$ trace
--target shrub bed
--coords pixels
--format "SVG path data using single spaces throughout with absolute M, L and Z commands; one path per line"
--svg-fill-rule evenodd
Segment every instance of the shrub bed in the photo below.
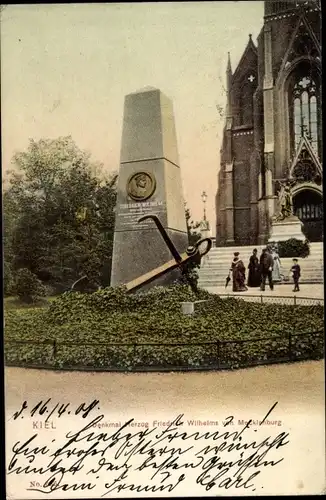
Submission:
M 232 298 L 222 299 L 205 291 L 196 296 L 184 285 L 165 288 L 155 287 L 149 292 L 130 295 L 122 288 L 109 288 L 89 294 L 67 293 L 57 298 L 45 309 L 5 310 L 5 356 L 8 363 L 17 364 L 21 363 L 60 367 L 82 366 L 128 370 L 137 367 L 184 367 L 217 366 L 217 357 L 221 367 L 226 366 L 233 368 L 271 360 L 287 359 L 290 334 L 321 331 L 323 327 L 323 307 L 318 305 L 310 307 L 251 303 Z M 323 357 L 323 334 L 294 337 L 292 359 L 303 357 L 314 359 Z M 201 304 L 195 316 L 183 316 L 180 301 L 207 300 Z M 33 341 L 36 345 L 15 343 L 15 341 Z M 251 340 L 239 343 L 225 342 L 232 340 L 238 341 Z M 41 345 L 45 342 L 55 342 L 55 345 Z M 142 345 L 155 342 L 156 346 Z M 188 344 L 175 346 L 166 344 Z
M 310 252 L 310 248 L 308 240 L 303 241 L 293 238 L 290 239 L 285 241 L 280 241 L 277 243 L 278 251 L 280 258 L 305 258 L 309 256 Z

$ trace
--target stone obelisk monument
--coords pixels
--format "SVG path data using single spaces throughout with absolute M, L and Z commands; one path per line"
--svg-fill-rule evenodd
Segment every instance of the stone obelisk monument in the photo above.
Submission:
M 179 252 L 184 252 L 188 245 L 188 240 L 176 135 L 172 101 L 158 89 L 148 88 L 125 96 L 120 166 L 118 180 L 111 279 L 111 287 L 124 284 L 152 270 L 170 260 L 172 256 L 156 226 L 152 220 L 147 220 L 141 223 L 136 222 L 141 216 L 152 214 L 158 217 Z M 171 282 L 172 276 L 166 275 L 151 285 L 165 284 Z

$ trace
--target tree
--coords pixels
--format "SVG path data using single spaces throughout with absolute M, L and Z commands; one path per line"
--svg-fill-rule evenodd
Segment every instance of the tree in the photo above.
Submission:
M 193 246 L 196 242 L 200 240 L 201 236 L 200 232 L 198 230 L 200 227 L 200 222 L 195 222 L 193 221 L 191 216 L 190 209 L 185 206 L 185 212 L 187 228 L 188 235 L 189 245 Z
M 12 267 L 13 257 L 13 250 L 12 245 L 13 233 L 15 225 L 15 206 L 12 197 L 9 196 L 8 192 L 4 191 L 4 185 L 3 188 L 2 208 L 3 216 L 3 230 L 2 237 L 4 253 L 3 256 L 4 289 L 4 295 L 10 295 L 13 285 L 13 271 Z
M 26 268 L 44 283 L 51 286 L 57 291 L 66 290 L 78 278 L 86 274 L 93 288 L 104 282 L 107 286 L 110 275 L 113 233 L 114 229 L 114 210 L 116 198 L 116 174 L 106 179 L 99 176 L 100 165 L 91 161 L 89 153 L 80 150 L 70 137 L 61 137 L 55 140 L 43 139 L 37 142 L 31 139 L 27 151 L 18 153 L 12 158 L 17 170 L 11 173 L 9 187 L 6 192 L 8 210 L 5 216 L 9 221 L 5 247 L 11 256 L 11 266 L 14 273 L 19 269 Z
M 27 303 L 37 302 L 39 299 L 45 295 L 45 288 L 39 279 L 32 273 L 28 269 L 22 268 L 17 271 L 16 278 L 14 288 L 14 292 L 19 298 L 22 302 Z
M 182 284 L 190 284 L 193 291 L 197 291 L 198 287 L 197 285 L 199 277 L 198 274 L 198 269 L 200 266 L 200 259 L 192 260 L 185 265 L 183 272 L 178 282 Z M 189 246 L 193 246 L 200 240 L 201 236 L 200 232 L 197 231 L 200 226 L 200 222 L 194 222 L 191 216 L 190 209 L 185 205 L 185 214 L 187 227 Z
M 4 295 L 7 296 L 11 295 L 14 289 L 14 283 L 11 265 L 8 261 L 4 260 L 3 267 L 3 274 L 4 278 L 3 283 L 3 287 Z

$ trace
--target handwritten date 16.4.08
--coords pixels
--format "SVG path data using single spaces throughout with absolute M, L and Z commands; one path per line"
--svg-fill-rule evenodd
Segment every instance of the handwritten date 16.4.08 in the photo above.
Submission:
M 52 416 L 60 418 L 63 414 L 70 415 L 70 414 L 83 416 L 81 418 L 85 418 L 95 409 L 100 410 L 99 404 L 99 400 L 94 400 L 89 404 L 84 402 L 80 404 L 77 408 L 72 408 L 71 403 L 56 403 L 52 401 L 52 398 L 48 398 L 46 401 L 40 400 L 37 404 L 33 406 L 28 404 L 26 400 L 23 402 L 20 409 L 14 413 L 12 418 L 15 420 L 20 417 L 24 419 L 24 415 L 32 417 L 36 415 L 46 416 L 45 422 L 47 422 L 50 418 Z

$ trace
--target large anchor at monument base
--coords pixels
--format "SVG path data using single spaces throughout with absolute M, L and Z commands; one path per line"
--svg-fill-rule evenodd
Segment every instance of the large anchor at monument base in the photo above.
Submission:
M 185 271 L 186 265 L 193 262 L 200 264 L 201 258 L 209 252 L 212 246 L 212 241 L 208 238 L 201 239 L 193 246 L 189 246 L 185 252 L 181 254 L 179 253 L 157 216 L 152 214 L 141 217 L 138 221 L 139 223 L 150 218 L 155 223 L 163 239 L 170 251 L 173 257 L 173 259 L 129 282 L 125 285 L 128 292 L 133 292 L 150 283 L 160 277 L 178 268 L 180 269 L 188 281 L 193 291 L 196 291 L 192 282 L 188 277 Z M 78 283 L 88 278 L 86 274 L 73 283 L 70 290 L 73 291 Z
M 193 246 L 189 246 L 185 252 L 181 254 L 177 250 L 162 224 L 156 215 L 147 215 L 140 218 L 137 223 L 139 223 L 150 218 L 155 223 L 163 239 L 170 251 L 173 257 L 174 258 L 164 264 L 129 282 L 125 285 L 128 292 L 133 292 L 150 283 L 160 277 L 178 268 L 183 272 L 193 290 L 195 291 L 192 281 L 188 279 L 187 273 L 185 273 L 186 265 L 192 262 L 199 264 L 202 257 L 208 253 L 212 246 L 212 241 L 208 238 L 201 239 Z

